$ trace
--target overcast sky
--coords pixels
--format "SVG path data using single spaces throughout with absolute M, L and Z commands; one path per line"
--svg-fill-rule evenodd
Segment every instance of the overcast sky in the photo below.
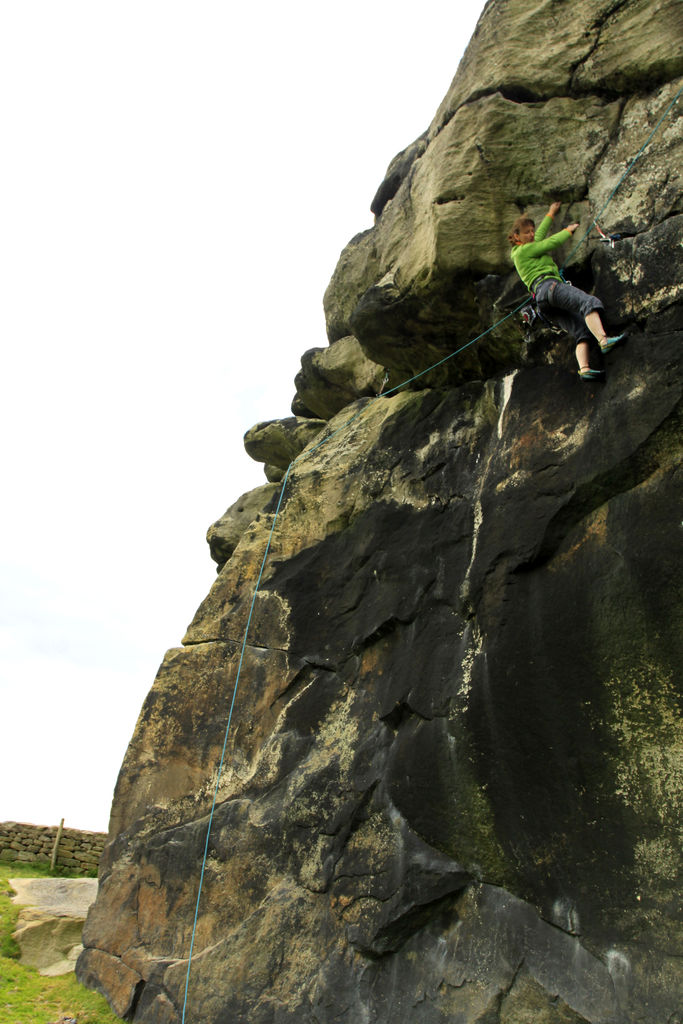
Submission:
M 369 205 L 391 158 L 426 129 L 445 93 L 484 5 L 430 0 L 349 0 L 341 6 L 306 0 L 236 4 L 226 0 L 9 0 L 0 6 L 0 136 L 2 140 L 0 245 L 3 485 L 0 532 L 0 676 L 2 713 L 0 819 L 106 830 L 116 776 L 140 708 L 166 649 L 176 646 L 216 573 L 204 538 L 207 528 L 241 493 L 265 481 L 262 469 L 243 452 L 242 434 L 257 421 L 290 415 L 294 377 L 305 349 L 326 344 L 322 297 L 342 249 L 352 236 L 372 225 Z

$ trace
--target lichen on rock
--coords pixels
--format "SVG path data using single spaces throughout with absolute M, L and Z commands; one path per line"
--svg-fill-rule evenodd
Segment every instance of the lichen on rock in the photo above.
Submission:
M 209 533 L 220 571 L 179 648 L 168 652 L 144 705 L 118 779 L 97 898 L 86 925 L 78 976 L 106 994 L 119 1014 L 140 1024 L 179 1024 L 184 1003 L 191 940 L 195 950 L 188 985 L 189 1018 L 212 1024 L 331 1024 L 342 1020 L 428 1024 L 617 1024 L 674 1022 L 683 1004 L 682 931 L 675 907 L 680 885 L 680 638 L 683 633 L 680 566 L 682 144 L 679 96 L 683 61 L 670 39 L 680 22 L 680 3 L 490 0 L 454 80 L 429 129 L 393 161 L 375 199 L 376 225 L 345 248 L 324 299 L 330 345 L 304 354 L 291 418 L 255 426 L 245 444 L 273 482 L 237 500 Z M 608 355 L 605 385 L 579 382 L 569 341 L 543 331 L 526 347 L 511 313 L 524 297 L 504 242 L 510 222 L 524 207 L 537 217 L 555 197 L 585 233 L 608 202 L 601 227 L 624 236 L 610 247 L 592 234 L 565 255 L 576 282 L 602 295 L 611 324 L 628 329 L 627 343 Z M 545 42 L 532 61 L 518 61 L 532 36 Z M 630 162 L 659 123 L 660 128 L 625 178 Z M 233 697 L 227 759 L 218 772 Z M 388 369 L 390 393 L 377 396 Z

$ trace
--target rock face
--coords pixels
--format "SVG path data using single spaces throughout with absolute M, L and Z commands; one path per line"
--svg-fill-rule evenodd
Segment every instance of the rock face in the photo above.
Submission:
M 521 208 L 538 214 L 556 194 L 587 227 L 681 88 L 680 3 L 491 0 L 432 127 L 394 162 L 374 201 L 378 223 L 346 248 L 326 294 L 330 355 L 302 362 L 293 419 L 256 427 L 248 441 L 256 458 L 288 475 L 285 490 L 261 488 L 239 500 L 217 578 L 179 648 L 168 652 L 142 711 L 118 780 L 97 900 L 88 917 L 77 975 L 106 994 L 118 1014 L 143 1024 L 177 1024 L 183 1017 L 208 1024 L 331 1024 L 343 1021 L 485 1024 L 675 1024 L 683 1006 L 680 814 L 683 756 L 677 672 L 683 632 L 680 539 L 683 227 L 681 118 L 674 104 L 600 224 L 626 236 L 612 248 L 590 239 L 571 256 L 572 278 L 603 296 L 612 326 L 628 325 L 628 343 L 607 356 L 607 383 L 586 385 L 575 376 L 569 339 L 542 332 L 524 346 L 514 317 L 467 350 L 399 390 L 376 398 L 372 364 L 403 380 L 440 360 L 516 308 L 522 293 L 511 270 L 504 236 Z M 335 345 L 345 345 L 343 385 L 331 377 Z M 206 859 L 188 983 L 188 958 L 204 851 Z M 233 694 L 235 703 L 224 766 L 218 773 Z M 530 38 L 544 39 L 543 51 L 526 61 Z M 253 591 L 270 544 L 256 599 Z

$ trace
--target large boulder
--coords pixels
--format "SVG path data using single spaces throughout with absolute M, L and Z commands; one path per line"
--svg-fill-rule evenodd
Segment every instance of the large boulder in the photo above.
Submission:
M 309 349 L 301 358 L 301 369 L 295 379 L 298 400 L 320 418 L 329 419 L 343 408 L 361 397 L 377 395 L 383 387 L 385 375 L 384 368 L 368 360 L 354 336 L 341 339 L 326 348 Z
M 227 764 L 220 779 L 189 991 L 193 1016 L 263 1023 L 274 1019 L 334 1021 L 342 1004 L 355 1019 L 493 1020 L 591 1021 L 669 1020 L 683 996 L 678 959 L 683 937 L 673 909 L 681 852 L 674 840 L 681 751 L 674 680 L 682 614 L 678 560 L 673 558 L 680 454 L 681 334 L 666 327 L 666 310 L 656 332 L 633 331 L 625 350 L 611 354 L 608 386 L 586 386 L 561 367 L 523 369 L 499 380 L 370 401 L 336 443 L 323 444 L 293 468 L 275 529 L 246 647 Z M 99 898 L 88 919 L 79 974 L 102 989 L 117 963 L 129 988 L 115 998 L 136 1004 L 136 1021 L 173 1020 L 183 998 L 195 898 L 213 786 L 258 565 L 272 528 L 272 515 L 259 517 L 222 572 L 189 629 L 184 650 L 169 651 L 139 721 L 118 782 Z
M 425 137 L 396 162 L 377 201 L 377 224 L 345 249 L 326 296 L 331 362 L 352 334 L 369 361 L 410 382 L 379 397 L 335 380 L 326 362 L 327 396 L 303 374 L 295 418 L 258 426 L 248 439 L 252 454 L 287 479 L 277 514 L 272 500 L 257 510 L 199 608 L 180 647 L 168 652 L 142 710 L 117 781 L 97 900 L 88 917 L 77 975 L 137 1024 L 179 1024 L 185 1016 L 209 1024 L 337 1024 L 342 1020 L 422 1024 L 675 1024 L 683 1006 L 680 813 L 683 755 L 678 677 L 683 619 L 680 536 L 682 405 L 681 189 L 680 49 L 670 46 L 680 4 L 608 1 L 490 0 L 450 91 Z M 575 281 L 603 295 L 608 321 L 628 329 L 627 343 L 593 362 L 607 368 L 606 384 L 579 381 L 570 340 L 541 330 L 525 346 L 512 312 L 525 296 L 506 252 L 507 223 L 525 206 L 537 217 L 557 194 L 586 231 L 599 210 L 602 226 L 625 236 L 613 246 L 580 236 L 564 255 Z
M 407 378 L 422 371 L 491 326 L 482 316 L 477 285 L 488 275 L 499 276 L 501 293 L 510 268 L 508 228 L 522 209 L 539 219 L 553 197 L 565 202 L 564 222 L 579 221 L 578 238 L 584 236 L 682 85 L 683 55 L 667 45 L 668 25 L 680 25 L 680 5 L 674 0 L 658 3 L 654 12 L 644 0 L 618 5 L 597 0 L 563 11 L 561 31 L 553 4 L 517 0 L 515 4 L 491 3 L 486 8 L 453 83 L 425 138 L 399 156 L 400 176 L 390 164 L 376 226 L 352 240 L 342 254 L 324 299 L 329 340 L 353 333 L 370 359 Z M 647 146 L 647 161 L 624 184 L 606 214 L 609 230 L 630 234 L 642 232 L 681 210 L 683 147 L 680 120 L 673 115 Z M 457 383 L 519 366 L 517 346 L 495 332 L 457 361 L 446 361 L 421 383 Z M 584 271 L 598 242 L 596 232 L 578 248 L 568 245 L 559 257 L 578 273 Z
M 266 477 L 271 482 L 276 482 L 282 479 L 290 463 L 299 456 L 306 446 L 319 435 L 325 424 L 324 420 L 295 416 L 259 423 L 247 431 L 244 437 L 244 444 L 247 454 L 254 460 L 265 464 Z
M 88 910 L 96 898 L 98 882 L 94 879 L 75 879 L 20 878 L 8 880 L 15 893 L 11 901 L 21 908 L 13 937 L 20 947 L 20 963 L 36 968 L 41 975 L 53 977 L 74 971 L 77 959 L 82 950 L 81 935 Z
M 276 483 L 267 483 L 240 496 L 226 511 L 220 518 L 209 527 L 206 538 L 209 545 L 211 556 L 218 566 L 219 571 L 228 560 L 248 527 L 258 514 L 265 510 L 279 489 Z

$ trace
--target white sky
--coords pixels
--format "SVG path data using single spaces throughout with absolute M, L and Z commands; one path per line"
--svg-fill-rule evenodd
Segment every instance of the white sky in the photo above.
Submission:
M 265 481 L 261 467 L 244 454 L 242 434 L 257 421 L 290 415 L 293 381 L 305 349 L 326 344 L 321 298 L 345 243 L 373 223 L 368 207 L 391 158 L 426 129 L 445 93 L 484 5 L 431 0 L 349 0 L 342 5 L 306 0 L 238 4 L 225 0 L 8 0 L 0 5 L 0 289 L 2 500 L 0 504 L 0 819 L 106 830 L 115 779 L 140 708 L 166 649 L 177 645 L 216 573 L 204 537 L 207 528 L 241 493 Z

